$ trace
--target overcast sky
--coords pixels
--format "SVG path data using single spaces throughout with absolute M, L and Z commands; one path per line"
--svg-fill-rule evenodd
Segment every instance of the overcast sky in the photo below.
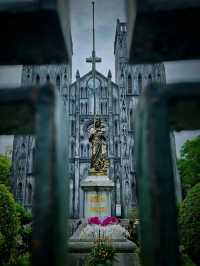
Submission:
M 96 50 L 97 56 L 102 57 L 102 63 L 97 64 L 97 69 L 105 75 L 107 75 L 109 68 L 112 72 L 114 81 L 114 41 L 117 17 L 122 21 L 126 21 L 124 3 L 122 0 L 96 0 L 95 7 L 96 46 Z M 76 70 L 79 69 L 81 76 L 88 72 L 91 68 L 91 64 L 85 63 L 85 58 L 91 56 L 92 48 L 92 9 L 91 0 L 71 0 L 71 21 L 73 45 L 73 59 L 72 63 L 73 77 L 74 81 Z M 165 63 L 167 83 L 182 81 L 200 80 L 200 61 L 184 61 L 180 62 L 171 62 Z M 0 86 L 6 86 L 10 85 L 19 87 L 21 79 L 21 66 L 17 67 L 0 67 Z M 179 135 L 180 140 L 192 135 L 188 133 Z M 179 147 L 182 141 L 177 141 Z

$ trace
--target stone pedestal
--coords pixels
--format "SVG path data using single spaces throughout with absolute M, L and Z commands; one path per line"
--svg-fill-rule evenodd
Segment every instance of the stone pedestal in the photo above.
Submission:
M 97 217 L 103 218 L 107 216 L 111 216 L 111 192 L 114 186 L 114 183 L 106 176 L 97 176 L 93 175 L 95 176 L 88 176 L 85 180 L 81 182 L 81 186 L 84 191 L 84 218 L 86 218 L 94 216 L 99 216 Z

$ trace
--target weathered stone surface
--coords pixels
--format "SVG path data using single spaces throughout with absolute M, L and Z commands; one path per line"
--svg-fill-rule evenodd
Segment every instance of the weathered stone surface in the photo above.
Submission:
M 71 57 L 72 49 L 69 16 L 68 0 L 47 0 L 45 1 L 41 0 L 35 1 L 25 0 L 21 1 L 17 0 L 9 1 L 0 1 L 0 16 L 1 34 L 0 51 L 1 49 L 0 58 L 0 64 L 4 65 L 31 64 L 42 64 L 65 63 L 71 61 Z
M 200 14 L 200 2 L 196 0 L 187 0 L 183 1 L 175 0 L 176 1 L 170 0 L 165 1 L 155 0 L 152 1 L 148 0 L 129 0 L 128 3 L 129 25 L 129 37 L 128 44 L 130 62 L 135 64 L 142 63 L 150 63 L 166 61 L 170 61 L 188 59 L 195 59 L 200 58 L 200 37 L 198 27 L 197 27 Z
M 123 253 L 123 252 L 121 253 L 117 253 L 116 256 L 116 261 L 113 262 L 113 266 L 139 266 L 139 261 L 138 256 L 132 253 L 133 252 L 127 253 Z M 69 266 L 73 266 L 77 265 L 82 266 L 86 265 L 84 263 L 85 257 L 89 254 L 87 253 L 70 253 L 69 256 Z

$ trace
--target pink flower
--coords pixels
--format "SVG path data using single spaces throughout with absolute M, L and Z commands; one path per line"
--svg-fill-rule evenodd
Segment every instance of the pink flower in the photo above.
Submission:
M 109 216 L 105 218 L 102 222 L 102 226 L 106 226 L 110 224 L 117 224 L 118 223 L 118 219 L 115 217 Z
M 101 222 L 99 218 L 100 217 L 95 216 L 93 217 L 88 218 L 88 223 L 90 224 L 94 224 L 98 225 L 102 223 Z

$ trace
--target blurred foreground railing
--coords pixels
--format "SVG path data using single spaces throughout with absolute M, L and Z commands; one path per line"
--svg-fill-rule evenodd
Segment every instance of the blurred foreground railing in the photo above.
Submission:
M 141 236 L 141 250 L 143 266 L 176 266 L 180 265 L 176 215 L 176 202 L 170 139 L 170 131 L 177 130 L 191 130 L 200 128 L 199 116 L 200 114 L 200 83 L 180 83 L 162 86 L 152 83 L 146 88 L 139 101 L 137 117 L 136 138 L 136 171 L 138 179 L 139 205 Z M 128 28 L 129 41 L 128 45 L 129 53 L 129 62 L 134 64 L 157 63 L 157 62 L 200 58 L 200 37 L 197 25 L 198 18 L 200 17 L 200 2 L 195 0 L 187 0 L 183 1 L 175 0 L 162 1 L 156 0 L 127 0 L 127 11 L 129 19 Z
M 57 92 L 50 83 L 41 87 L 37 87 L 5 88 L 0 90 L 0 133 L 5 135 L 8 134 L 35 134 L 36 138 L 36 161 L 35 184 L 33 219 L 33 265 L 66 266 L 67 246 L 67 167 L 68 163 L 66 150 L 67 140 L 66 122 L 64 115 L 62 102 Z M 1 38 L 0 47 L 0 65 L 26 64 L 30 65 L 67 63 L 71 62 L 71 53 L 72 55 L 68 0 L 0 0 L 0 7 Z

